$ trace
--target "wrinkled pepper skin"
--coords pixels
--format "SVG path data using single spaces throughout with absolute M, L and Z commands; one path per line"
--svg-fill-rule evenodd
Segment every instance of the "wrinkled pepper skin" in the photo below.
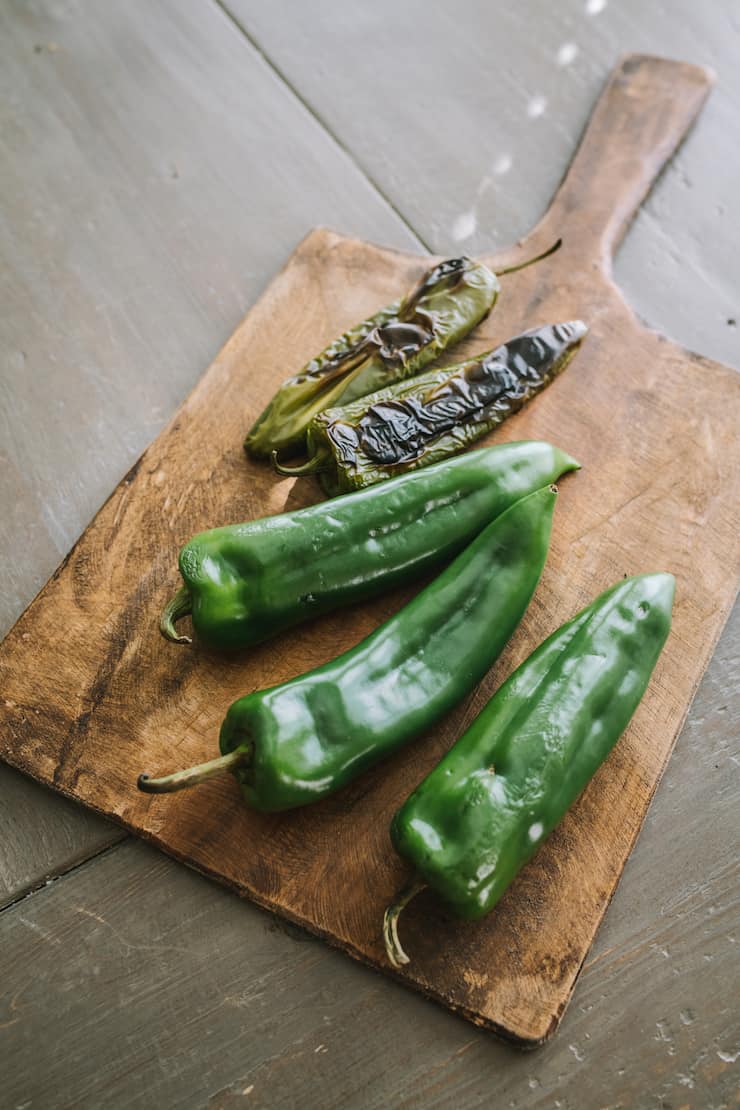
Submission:
M 269 690 L 252 693 L 231 705 L 219 735 L 222 756 L 241 751 L 244 760 L 232 768 L 249 807 L 273 812 L 309 804 L 334 791 L 423 732 L 472 690 L 501 652 L 519 622 L 537 585 L 548 551 L 556 489 L 548 486 L 517 502 L 481 532 L 431 584 L 357 646 L 327 664 Z
M 431 268 L 403 300 L 392 303 L 338 338 L 295 375 L 286 380 L 249 431 L 244 446 L 249 455 L 268 459 L 273 451 L 291 453 L 304 447 L 306 429 L 314 416 L 328 406 L 342 405 L 418 372 L 446 349 L 465 337 L 493 308 L 500 289 L 497 276 L 483 264 L 466 258 L 446 260 Z
M 359 493 L 292 512 L 200 533 L 183 547 L 179 561 L 184 587 L 163 613 L 161 628 L 166 638 L 180 642 L 173 620 L 192 610 L 193 626 L 199 641 L 218 650 L 251 646 L 303 621 L 411 581 L 449 560 L 489 523 L 518 500 L 579 466 L 568 454 L 545 442 L 529 441 L 478 450 Z
M 459 453 L 519 410 L 565 369 L 588 329 L 579 320 L 534 329 L 514 338 L 494 350 L 457 365 L 433 370 L 405 382 L 397 383 L 345 406 L 328 408 L 313 419 L 307 433 L 308 461 L 292 469 L 276 464 L 281 473 L 298 475 L 316 473 L 325 492 L 330 496 L 362 488 Z
M 421 882 L 433 888 L 460 918 L 478 919 L 492 910 L 516 875 L 562 818 L 607 756 L 629 722 L 642 697 L 670 629 L 675 582 L 671 574 L 657 573 L 628 578 L 611 588 L 549 638 L 510 676 L 469 728 L 399 810 L 392 823 L 391 839 L 400 856 L 412 863 Z

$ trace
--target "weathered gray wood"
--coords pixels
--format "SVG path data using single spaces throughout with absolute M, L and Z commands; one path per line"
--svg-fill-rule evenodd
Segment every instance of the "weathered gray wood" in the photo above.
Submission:
M 735 844 L 737 803 L 726 783 L 740 720 L 740 698 L 723 708 L 716 695 L 733 679 L 740 637 L 738 613 L 697 695 L 694 718 L 681 739 L 651 813 L 654 836 L 642 835 L 557 1038 L 535 1053 L 521 1054 L 347 959 L 138 844 L 127 843 L 0 915 L 0 1052 L 6 1105 L 204 1106 L 225 1110 L 237 1107 L 530 1107 L 718 1107 L 731 1103 L 737 1080 L 738 1023 L 732 987 L 737 975 L 738 882 Z
M 310 5 L 300 0 L 225 0 L 234 15 L 433 250 L 444 254 L 461 247 L 475 253 L 508 245 L 527 231 L 550 201 L 605 77 L 620 54 L 642 51 L 706 65 L 717 71 L 718 84 L 697 128 L 638 217 L 616 265 L 617 278 L 631 304 L 652 325 L 693 349 L 740 366 L 740 305 L 737 292 L 736 182 L 740 174 L 740 146 L 727 138 L 736 133 L 740 107 L 740 17 L 735 0 L 714 0 L 710 9 L 691 0 L 676 0 L 670 5 L 646 4 L 641 0 L 510 4 L 473 0 L 452 4 L 388 0 L 361 5 L 332 0 Z
M 2 763 L 0 772 L 0 909 L 46 881 L 66 871 L 124 837 L 125 833 L 115 825 L 93 815 L 53 793 L 40 788 L 33 782 Z
M 374 238 L 409 247 L 416 241 L 346 156 L 316 123 L 216 5 L 138 2 L 124 5 L 15 3 L 0 6 L 0 562 L 3 567 L 0 636 L 24 609 L 109 493 L 192 386 L 254 297 L 304 233 L 318 222 L 336 222 Z M 0 779 L 3 842 L 0 848 L 0 885 L 10 897 L 120 834 L 30 785 L 11 801 L 13 776 Z M 28 835 L 31 810 L 38 821 L 37 843 Z

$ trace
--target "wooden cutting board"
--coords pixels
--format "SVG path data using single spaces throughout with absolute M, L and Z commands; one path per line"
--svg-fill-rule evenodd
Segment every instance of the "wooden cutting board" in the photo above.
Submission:
M 183 861 L 387 972 L 380 936 L 382 910 L 407 873 L 389 845 L 388 826 L 395 809 L 478 712 L 504 677 L 551 631 L 623 574 L 670 569 L 678 579 L 674 629 L 645 699 L 612 756 L 568 816 L 487 920 L 474 925 L 455 922 L 429 892 L 417 898 L 402 918 L 402 936 L 413 963 L 397 976 L 469 1019 L 522 1043 L 540 1043 L 556 1028 L 734 597 L 737 559 L 738 379 L 730 369 L 683 350 L 640 324 L 610 279 L 611 255 L 631 216 L 699 110 L 710 88 L 709 75 L 695 66 L 632 55 L 618 67 L 601 97 L 570 171 L 544 219 L 523 243 L 490 261 L 496 268 L 533 256 L 561 235 L 564 247 L 546 262 L 504 279 L 499 306 L 453 359 L 489 348 L 525 328 L 580 316 L 591 328 L 580 355 L 544 395 L 500 430 L 495 439 L 546 438 L 578 456 L 585 468 L 562 482 L 549 562 L 531 607 L 501 660 L 472 698 L 404 753 L 314 808 L 270 817 L 247 812 L 230 776 L 177 796 L 148 798 L 135 789 L 139 771 L 161 772 L 215 755 L 219 722 L 234 697 L 316 666 L 358 641 L 403 602 L 402 593 L 322 619 L 235 659 L 167 643 L 157 634 L 158 611 L 177 585 L 177 549 L 197 530 L 306 504 L 320 496 L 312 482 L 277 480 L 269 469 L 246 461 L 241 446 L 244 432 L 280 382 L 339 332 L 407 289 L 431 261 L 317 230 L 310 234 L 245 319 L 176 416 L 127 475 L 0 648 L 0 754 L 10 764 L 126 826 Z

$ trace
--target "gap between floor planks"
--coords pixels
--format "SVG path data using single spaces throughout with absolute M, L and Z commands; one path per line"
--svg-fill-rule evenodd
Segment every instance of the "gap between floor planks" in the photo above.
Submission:
M 114 852 L 128 841 L 134 839 L 129 833 L 121 832 L 119 838 L 113 842 L 109 843 L 56 873 L 48 875 L 40 879 L 27 888 L 22 890 L 0 908 L 0 914 L 18 907 L 39 892 L 47 890 L 50 886 L 74 874 L 105 855 Z
M 422 249 L 428 253 L 433 253 L 431 248 L 390 198 L 370 172 L 360 164 L 352 150 L 331 127 L 327 121 L 300 92 L 284 72 L 247 29 L 243 23 L 226 5 L 222 0 L 210 0 L 217 7 L 280 81 L 331 140 L 345 155 L 375 191 L 380 199 L 398 218 L 416 240 Z

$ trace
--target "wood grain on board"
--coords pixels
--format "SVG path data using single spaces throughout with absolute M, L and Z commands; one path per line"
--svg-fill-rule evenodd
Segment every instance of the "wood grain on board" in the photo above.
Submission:
M 487 348 L 523 328 L 579 316 L 591 329 L 581 352 L 564 375 L 532 406 L 505 425 L 496 439 L 548 438 L 577 455 L 585 469 L 562 483 L 550 558 L 536 597 L 507 650 L 475 695 L 408 751 L 314 808 L 271 817 L 247 811 L 231 778 L 170 798 L 144 798 L 135 788 L 139 770 L 162 771 L 213 755 L 221 719 L 232 698 L 317 665 L 357 641 L 400 604 L 401 594 L 322 619 L 236 659 L 166 644 L 155 631 L 159 609 L 177 584 L 176 557 L 180 545 L 197 529 L 308 503 L 318 496 L 313 484 L 277 481 L 269 470 L 244 460 L 242 434 L 282 378 L 338 332 L 406 289 L 429 262 L 320 230 L 307 238 L 244 321 L 169 426 L 135 465 L 0 649 L 3 726 L 0 753 L 9 763 L 128 826 L 185 861 L 371 963 L 384 967 L 379 928 L 383 907 L 406 874 L 390 848 L 387 825 L 396 807 L 484 704 L 503 677 L 561 622 L 623 574 L 667 568 L 678 576 L 674 629 L 645 700 L 613 755 L 560 827 L 487 920 L 472 926 L 454 921 L 428 893 L 407 909 L 401 930 L 413 963 L 400 977 L 477 1023 L 529 1044 L 544 1039 L 556 1027 L 734 596 L 737 455 L 734 412 L 739 387 L 732 371 L 681 349 L 639 325 L 610 279 L 610 254 L 629 218 L 701 106 L 710 84 L 698 67 L 633 56 L 619 66 L 599 103 L 577 157 L 547 216 L 525 241 L 494 263 L 517 262 L 562 234 L 561 252 L 537 266 L 506 279 L 499 307 L 466 345 L 464 353 Z

